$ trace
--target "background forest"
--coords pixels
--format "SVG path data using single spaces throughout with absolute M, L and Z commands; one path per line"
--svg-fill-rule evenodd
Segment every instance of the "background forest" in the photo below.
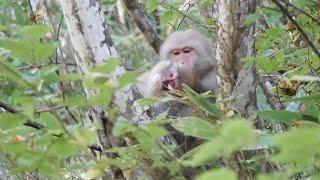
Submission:
M 0 179 L 216 179 L 247 179 L 270 180 L 297 179 L 320 179 L 320 40 L 320 0 L 174 0 L 0 0 Z M 137 77 L 159 61 L 159 48 L 168 35 L 176 30 L 195 29 L 210 39 L 215 49 L 215 57 L 218 63 L 218 89 L 216 93 L 198 93 L 187 86 L 183 86 L 183 91 L 168 93 L 166 97 L 143 98 L 135 85 Z M 193 109 L 193 113 L 171 116 L 168 108 L 158 113 L 154 108 L 158 104 L 170 104 L 175 101 L 182 102 Z M 185 143 L 179 144 L 172 132 L 179 132 Z M 190 141 L 193 146 L 188 148 Z

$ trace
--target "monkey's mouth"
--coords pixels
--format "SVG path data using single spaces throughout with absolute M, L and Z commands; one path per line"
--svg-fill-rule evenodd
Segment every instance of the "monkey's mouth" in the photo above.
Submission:
M 173 79 L 171 80 L 166 80 L 162 81 L 162 90 L 167 91 L 171 90 L 172 89 L 178 90 L 179 88 L 179 83 L 177 79 Z

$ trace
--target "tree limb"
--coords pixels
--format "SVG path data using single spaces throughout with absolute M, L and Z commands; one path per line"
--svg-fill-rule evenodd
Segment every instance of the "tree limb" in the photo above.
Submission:
M 160 48 L 161 42 L 161 40 L 157 33 L 157 32 L 154 27 L 153 28 L 151 24 L 148 20 L 148 18 L 146 15 L 146 7 L 142 4 L 140 3 L 136 0 L 124 0 L 124 3 L 128 12 L 133 19 L 140 31 L 141 31 L 148 42 L 157 53 L 158 53 Z
M 320 57 L 320 53 L 315 46 L 306 33 L 297 22 L 281 3 L 276 0 L 272 0 L 272 2 L 276 4 L 277 8 L 278 6 L 279 8 L 293 23 L 297 28 L 297 29 L 302 35 L 304 37 L 311 48 L 315 52 L 319 59 Z
M 298 11 L 299 12 L 305 15 L 311 19 L 320 26 L 320 21 L 315 18 L 311 15 L 302 9 L 299 8 L 293 4 L 286 0 L 281 0 L 281 2 L 285 3 L 287 5 L 292 7 Z
M 0 102 L 0 107 L 11 113 L 16 113 L 17 111 L 9 105 L 1 101 Z
M 258 81 L 261 88 L 266 98 L 267 103 L 269 104 L 272 109 L 276 110 L 280 110 L 281 108 L 281 104 L 280 104 L 275 101 L 274 100 L 272 95 L 266 86 L 264 82 L 264 81 L 259 78 L 259 80 Z

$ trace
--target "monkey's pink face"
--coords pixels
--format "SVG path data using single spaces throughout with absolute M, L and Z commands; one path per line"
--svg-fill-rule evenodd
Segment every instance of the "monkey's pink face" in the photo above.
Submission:
M 180 64 L 186 65 L 187 66 L 192 65 L 196 55 L 195 50 L 191 47 L 181 47 L 183 48 L 179 48 L 173 49 L 170 53 L 170 59 Z

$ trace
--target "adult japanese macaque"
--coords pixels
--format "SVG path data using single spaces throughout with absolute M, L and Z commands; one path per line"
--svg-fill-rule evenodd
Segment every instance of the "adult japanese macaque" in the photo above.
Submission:
M 214 93 L 216 89 L 216 61 L 214 57 L 213 47 L 212 46 L 209 39 L 197 31 L 190 29 L 188 30 L 175 32 L 170 35 L 163 44 L 160 49 L 160 62 L 156 64 L 153 68 L 144 74 L 138 79 L 141 83 L 137 85 L 142 91 L 144 97 L 161 96 L 165 95 L 165 91 L 173 89 L 178 90 L 182 90 L 182 84 L 186 84 L 199 93 L 211 90 Z M 168 116 L 173 117 L 183 117 L 191 115 L 193 111 L 192 107 L 190 107 L 182 103 L 174 101 L 172 101 L 165 103 L 160 103 L 154 106 L 152 112 L 156 115 L 163 112 L 168 109 Z M 167 127 L 179 145 L 185 144 L 180 147 L 186 147 L 186 151 L 196 146 L 198 141 L 193 138 L 187 138 L 170 126 Z
M 140 79 L 145 82 L 144 86 L 142 89 L 145 97 L 158 96 L 162 96 L 164 90 L 173 89 L 181 90 L 181 84 L 186 84 L 198 92 L 212 91 L 215 92 L 216 86 L 216 61 L 213 53 L 213 49 L 209 40 L 204 35 L 193 29 L 182 31 L 176 31 L 169 36 L 160 48 L 160 62 L 154 66 L 151 70 L 144 75 L 146 77 Z

